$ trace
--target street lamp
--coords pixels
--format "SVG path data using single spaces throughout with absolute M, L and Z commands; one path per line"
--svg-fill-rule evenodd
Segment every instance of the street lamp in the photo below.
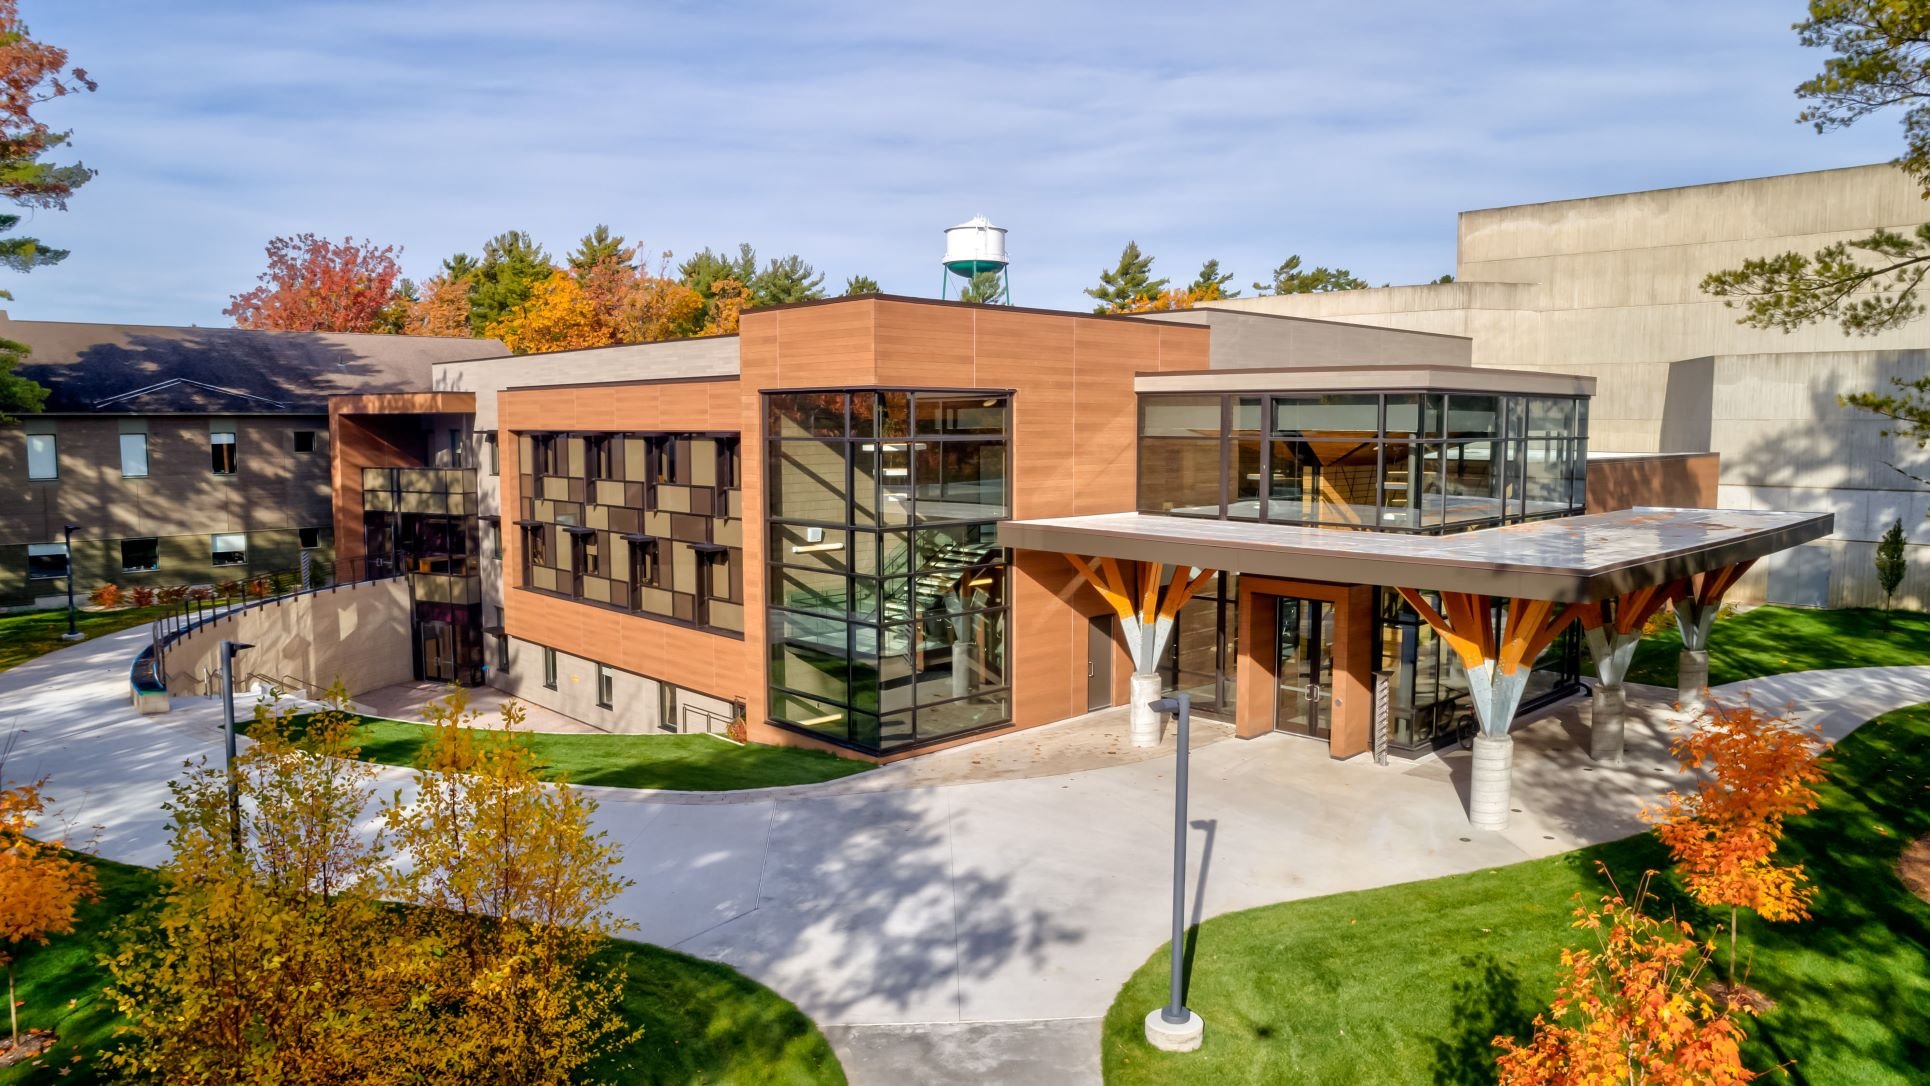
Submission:
M 1143 1026 L 1148 1043 L 1164 1051 L 1189 1052 L 1199 1049 L 1203 1034 L 1203 1019 L 1185 1006 L 1182 997 L 1183 945 L 1190 731 L 1190 695 L 1181 693 L 1171 698 L 1163 698 L 1149 703 L 1153 713 L 1176 715 L 1177 755 L 1173 855 L 1172 918 L 1169 999 L 1167 1005 L 1148 1013 Z
M 220 654 L 224 701 L 225 764 L 229 804 L 231 839 L 234 850 L 239 852 L 241 848 L 241 833 L 238 786 L 234 771 L 234 764 L 237 754 L 236 723 L 233 686 L 233 662 L 235 655 L 255 646 L 224 639 L 220 644 Z
M 63 527 L 67 566 L 67 603 L 69 623 L 68 631 L 60 637 L 65 641 L 76 642 L 84 639 L 85 635 L 78 630 L 77 623 L 74 585 L 75 579 L 75 564 L 72 549 L 72 534 L 81 526 L 69 524 Z

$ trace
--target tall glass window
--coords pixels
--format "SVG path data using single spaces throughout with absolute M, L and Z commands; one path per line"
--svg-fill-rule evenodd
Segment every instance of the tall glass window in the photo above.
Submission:
M 148 436 L 143 433 L 122 433 L 120 439 L 121 472 L 124 478 L 134 478 L 145 477 L 149 474 L 148 461 Z
M 52 480 L 58 477 L 57 437 L 53 434 L 26 434 L 28 473 L 29 480 Z
M 1580 512 L 1584 506 L 1587 401 L 1582 398 L 1388 391 L 1364 393 L 1249 395 L 1147 395 L 1140 400 L 1139 503 L 1140 512 L 1394 531 L 1438 533 Z
M 886 751 L 1004 722 L 1010 719 L 1005 553 L 996 543 L 996 523 L 1009 513 L 1009 399 L 1005 392 L 874 390 L 766 394 L 768 447 L 770 716 L 776 721 L 869 751 Z

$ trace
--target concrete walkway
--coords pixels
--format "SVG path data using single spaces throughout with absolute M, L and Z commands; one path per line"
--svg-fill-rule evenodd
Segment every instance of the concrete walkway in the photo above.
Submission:
M 832 1037 L 855 1083 L 1097 1082 L 1097 1024 L 1120 985 L 1167 937 L 1173 761 L 1159 758 L 1087 771 L 934 784 L 915 771 L 864 773 L 864 785 L 695 804 L 600 788 L 598 822 L 623 844 L 625 873 L 634 881 L 618 906 L 638 926 L 634 937 L 728 962 L 798 1003 Z M 1466 757 L 1459 755 L 1379 766 L 1364 758 L 1333 763 L 1321 745 L 1283 735 L 1210 743 L 1195 751 L 1189 913 L 1200 915 L 1513 863 L 1639 831 L 1638 810 L 1678 779 L 1667 753 L 1668 692 L 1632 696 L 1627 765 L 1599 767 L 1585 757 L 1585 706 L 1573 703 L 1517 729 L 1516 816 L 1503 834 L 1475 833 L 1465 821 Z M 165 859 L 165 784 L 187 758 L 218 755 L 219 707 L 213 700 L 178 699 L 173 714 L 143 718 L 128 706 L 125 670 L 145 631 L 132 631 L 71 647 L 0 675 L 0 734 L 18 732 L 8 777 L 48 776 L 61 813 L 101 856 L 146 865 Z M 1821 707 L 1809 715 L 1834 739 L 1881 712 L 1930 701 L 1930 666 L 1805 673 L 1723 688 L 1720 696 Z M 405 783 L 406 771 L 383 771 L 383 785 Z

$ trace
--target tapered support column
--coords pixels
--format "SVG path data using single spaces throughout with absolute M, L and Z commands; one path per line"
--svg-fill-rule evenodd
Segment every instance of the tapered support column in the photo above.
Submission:
M 1590 755 L 1595 761 L 1618 766 L 1624 761 L 1626 722 L 1626 697 L 1624 682 L 1646 623 L 1664 607 L 1687 592 L 1687 580 L 1676 580 L 1577 606 L 1577 614 L 1597 679 L 1591 707 Z
M 1481 730 L 1474 740 L 1474 756 L 1469 798 L 1469 822 L 1477 829 L 1496 831 L 1506 828 L 1511 810 L 1513 744 L 1508 732 L 1519 706 L 1534 661 L 1575 616 L 1577 609 L 1543 600 L 1506 599 L 1504 622 L 1496 622 L 1502 601 L 1485 595 L 1441 592 L 1438 610 L 1416 591 L 1400 587 L 1402 598 L 1455 650 L 1462 663 L 1473 708 Z
M 1161 697 L 1161 677 L 1155 673 L 1135 672 L 1130 679 L 1130 735 L 1132 744 L 1136 747 L 1158 746 L 1162 730 L 1160 716 L 1150 705 Z
M 1157 562 L 1120 563 L 1107 557 L 1094 563 L 1074 554 L 1065 557 L 1119 615 L 1125 641 L 1135 669 L 1129 683 L 1129 714 L 1131 742 L 1140 748 L 1158 745 L 1162 721 L 1149 705 L 1160 698 L 1162 684 L 1158 669 L 1175 627 L 1178 611 L 1216 572 L 1194 567 L 1176 567 L 1171 570 Z
M 1714 622 L 1719 612 L 1723 596 L 1754 563 L 1746 562 L 1697 574 L 1689 588 L 1674 603 L 1676 623 L 1684 647 L 1678 659 L 1678 705 L 1685 710 L 1698 711 L 1704 706 L 1708 679 L 1708 648 Z

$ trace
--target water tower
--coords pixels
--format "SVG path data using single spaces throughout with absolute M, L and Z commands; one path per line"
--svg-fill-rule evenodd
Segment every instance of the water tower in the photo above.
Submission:
M 980 302 L 1010 304 L 1009 269 L 1005 243 L 1006 229 L 993 225 L 983 214 L 945 231 L 946 246 L 943 264 L 945 271 L 941 284 L 941 298 L 959 298 L 980 275 L 992 274 L 997 277 L 996 291 L 991 296 L 974 298 Z

